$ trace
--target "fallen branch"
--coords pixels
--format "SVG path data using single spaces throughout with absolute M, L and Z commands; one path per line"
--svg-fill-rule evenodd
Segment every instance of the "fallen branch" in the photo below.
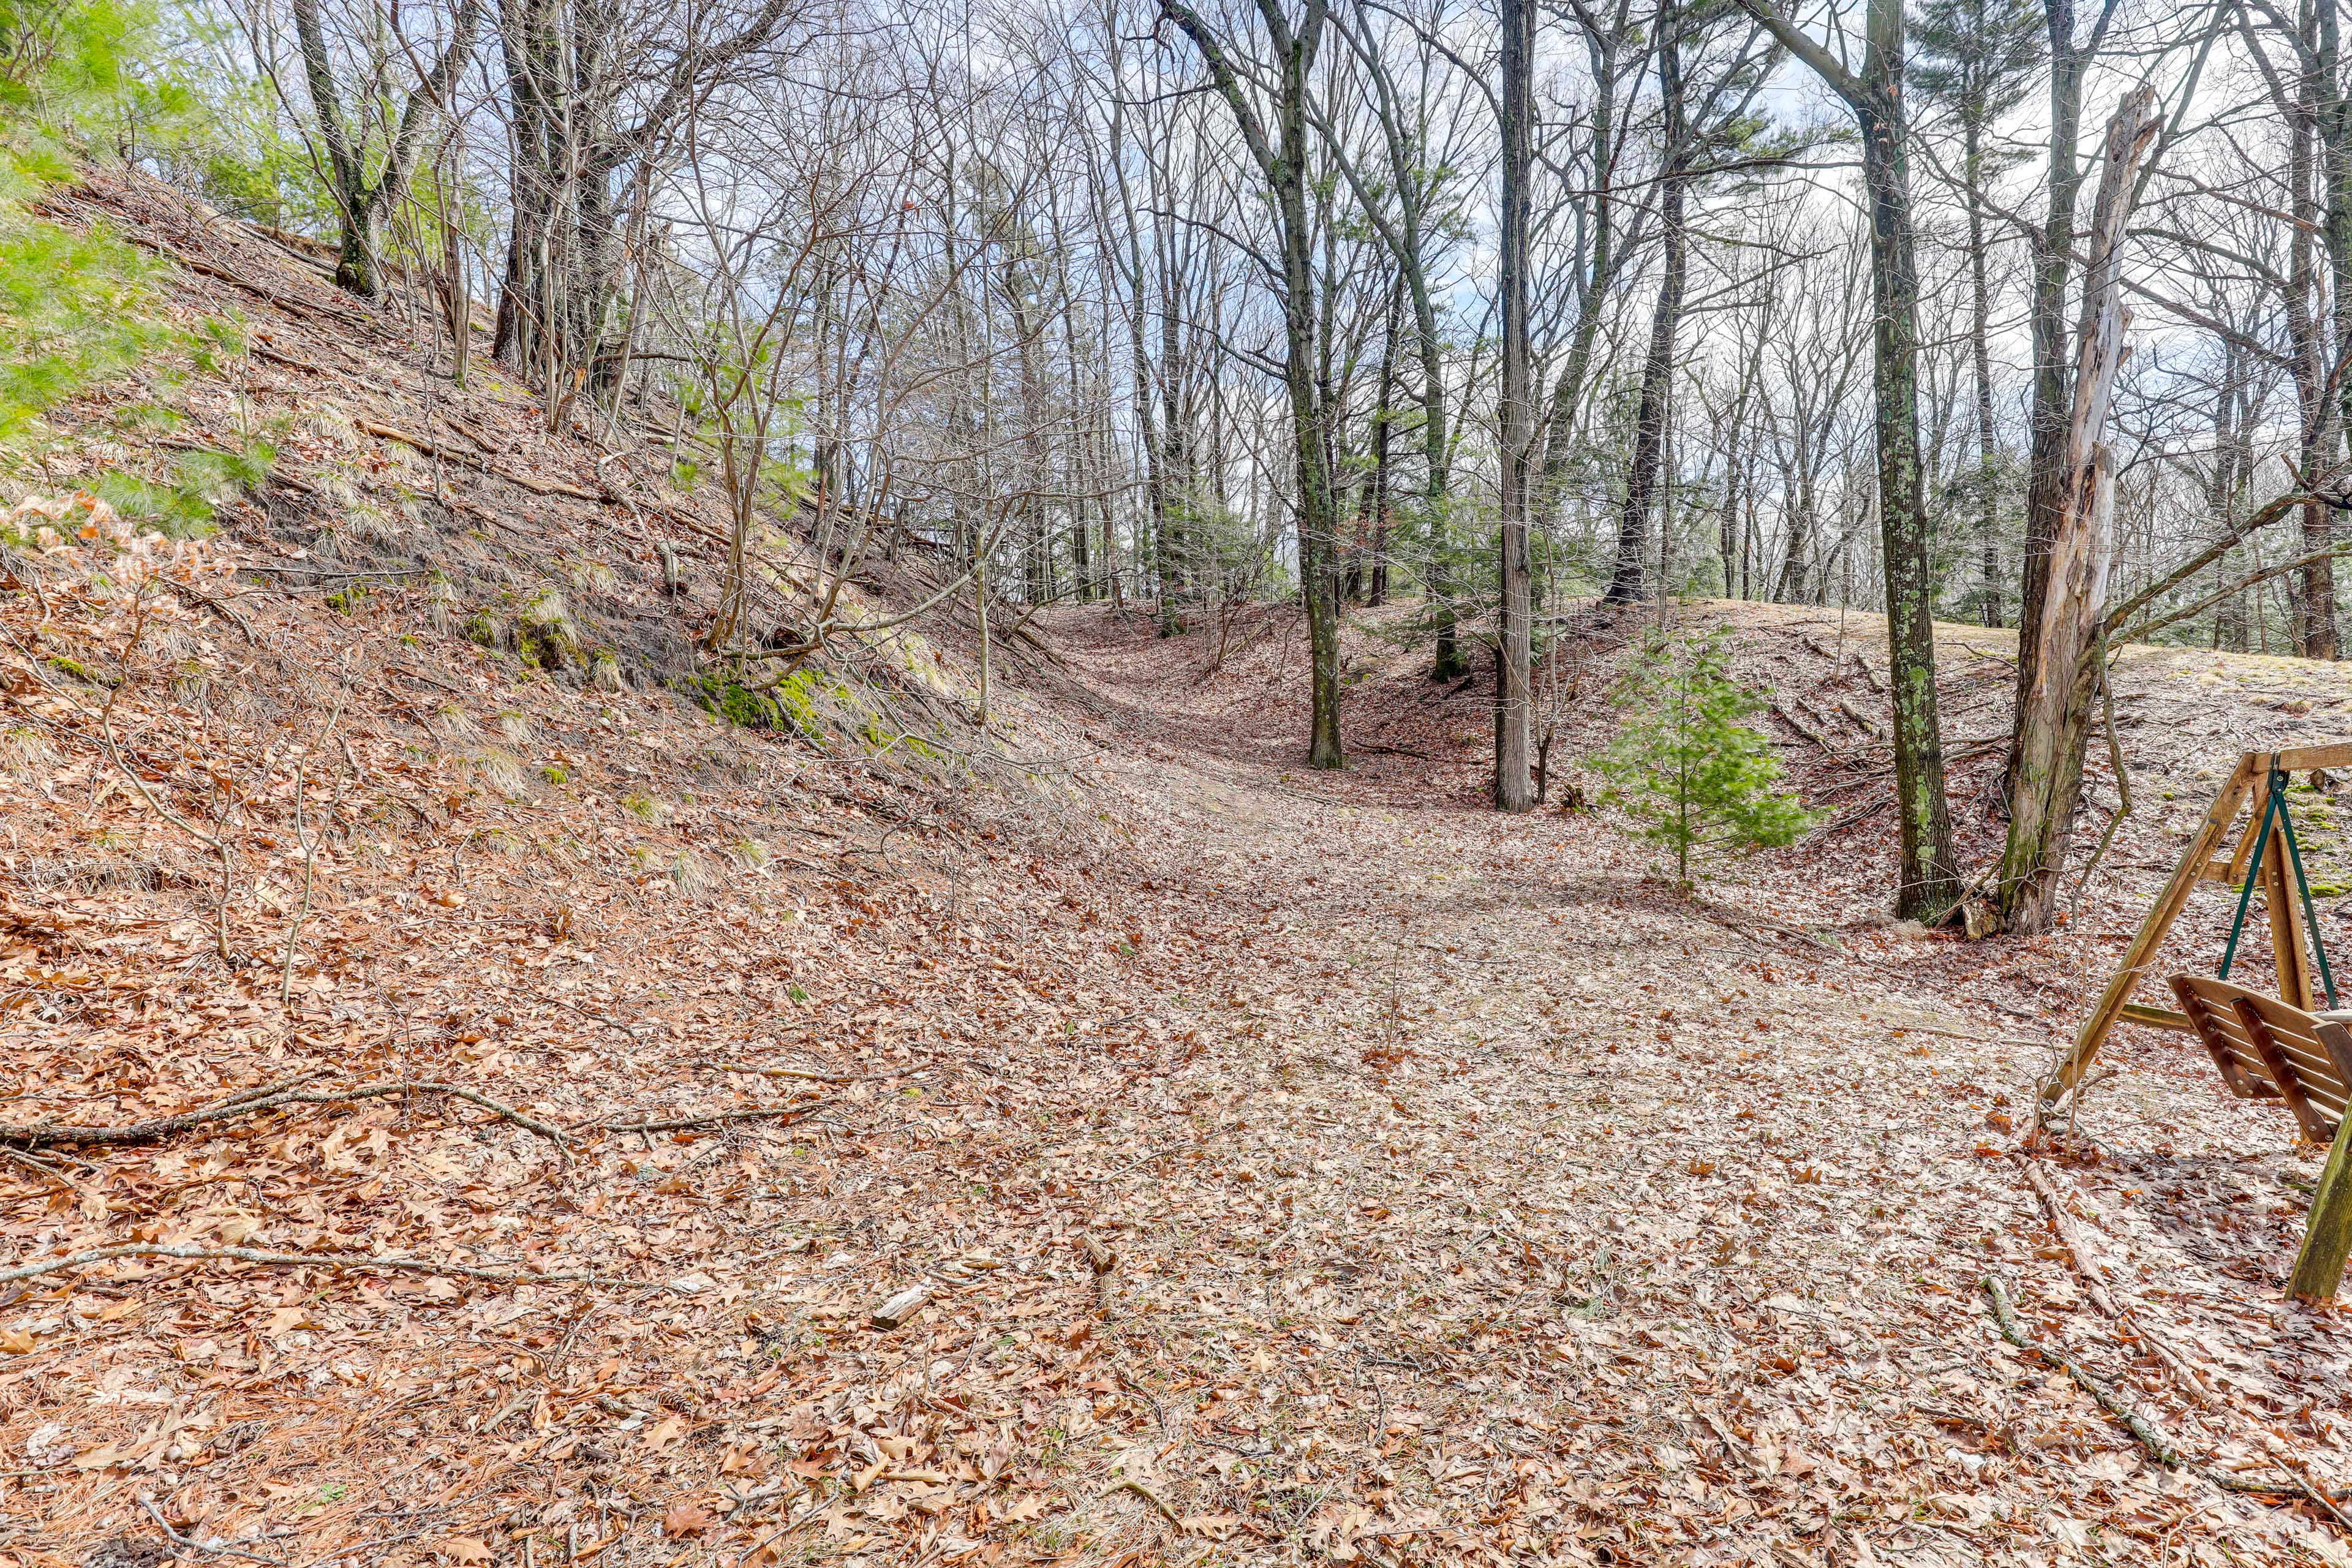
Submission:
M 473 454 L 458 451 L 425 437 L 365 418 L 354 419 L 355 426 L 367 434 L 405 445 L 425 455 L 502 479 L 540 496 L 559 496 L 600 502 L 605 499 L 602 493 L 563 481 L 536 479 L 503 469 Z
M 754 1063 L 693 1063 L 698 1068 L 707 1068 L 712 1072 L 746 1072 L 766 1079 L 806 1079 L 811 1084 L 856 1084 L 856 1079 L 847 1079 L 831 1072 L 818 1072 L 811 1068 L 761 1068 Z M 868 1074 L 868 1077 L 882 1077 L 882 1074 Z
M 574 1124 L 572 1131 L 593 1131 L 625 1132 L 647 1132 L 675 1131 L 739 1121 L 809 1114 L 831 1102 L 824 1099 L 780 1107 L 742 1108 L 671 1119 L 623 1123 L 594 1120 Z
M 0 929 L 12 934 L 50 941 L 66 939 L 71 931 L 89 922 L 87 917 L 73 914 L 68 911 L 46 910 L 21 904 L 0 893 Z
M 1825 799 L 1865 789 L 1891 778 L 1895 768 L 1891 759 L 1882 764 L 1851 760 L 1848 765 L 1858 770 L 1854 778 L 1823 786 L 1812 792 L 1815 798 Z M 1953 745 L 1943 752 L 1943 761 L 1948 767 L 2006 748 L 2009 743 L 2008 737 L 1984 737 Z
M 2307 1494 L 2344 1528 L 2352 1531 L 2352 1523 L 2326 1488 L 2314 1479 L 2307 1465 L 2289 1451 L 2274 1434 L 2211 1385 L 2184 1357 L 2112 1297 L 2041 1163 L 2019 1150 L 2011 1152 L 2039 1198 L 2052 1227 L 2064 1247 L 2094 1305 L 2137 1338 L 2201 1407 L 2235 1416 L 2253 1431 L 2274 1462 L 2302 1483 Z
M 515 1108 L 472 1089 L 447 1083 L 421 1083 L 408 1086 L 390 1086 L 385 1092 L 400 1092 L 403 1088 L 423 1091 L 446 1093 L 489 1110 L 557 1143 L 559 1147 L 569 1151 L 565 1132 L 554 1125 L 531 1117 Z
M 1769 710 L 1800 736 L 1833 760 L 1845 766 L 1851 767 L 1858 765 L 1855 760 L 1832 743 L 1823 735 L 1800 720 L 1784 706 L 1777 701 L 1769 704 Z
M 278 364 L 353 384 L 383 396 L 392 397 L 398 395 L 389 387 L 352 372 L 310 362 L 256 342 L 248 343 L 248 352 L 255 356 Z
M 131 1243 L 95 1248 L 62 1258 L 0 1271 L 0 1285 L 64 1270 L 127 1258 L 153 1258 L 198 1262 L 230 1261 L 270 1266 L 313 1267 L 341 1269 L 418 1272 L 461 1276 L 504 1283 L 580 1283 L 643 1287 L 646 1281 L 577 1273 L 549 1273 L 533 1270 L 486 1268 L 440 1260 L 375 1257 L 364 1254 L 306 1253 L 274 1253 L 244 1247 L 198 1247 L 163 1244 Z
M 11 1148 L 0 1147 L 0 1156 L 38 1173 L 46 1178 L 68 1189 L 90 1196 L 91 1189 L 66 1175 L 63 1172 L 24 1151 Z
M 639 1043 L 641 1037 L 635 1027 L 614 1017 L 591 1011 L 562 997 L 551 997 L 550 999 L 594 1022 L 603 1024 L 622 1033 L 634 1043 Z
M 1979 1283 L 1990 1298 L 1995 1320 L 2004 1339 L 2053 1369 L 2066 1374 L 2138 1441 L 2152 1459 L 2168 1468 L 2191 1468 L 2171 1441 L 2131 1405 L 2070 1359 L 2027 1338 L 2016 1318 L 2006 1289 L 1998 1278 L 1987 1274 Z
M 1181 1531 L 1183 1528 L 1182 1521 L 1171 1507 L 1151 1489 L 1139 1479 L 1130 1477 L 1122 1479 L 1111 1490 L 1126 1489 L 1142 1498 Z
M 2308 1486 L 2290 1477 L 2284 1483 L 2256 1479 L 2194 1463 L 2185 1458 L 2165 1435 L 2121 1397 L 2069 1358 L 2026 1337 L 2016 1318 L 2007 1290 L 1998 1279 L 1989 1274 L 1980 1279 L 2002 1337 L 2053 1370 L 2065 1373 L 2137 1441 L 2152 1461 L 2169 1468 L 2185 1468 L 2220 1489 L 2229 1491 L 2291 1496 L 2311 1496 Z
M 136 247 L 160 254 L 192 271 L 221 280 L 246 290 L 290 315 L 306 319 L 329 321 L 363 331 L 373 329 L 375 324 L 363 317 L 349 311 L 335 310 L 287 295 L 242 276 L 228 268 L 192 255 L 164 242 L 118 228 L 117 237 Z
M 163 579 L 168 587 L 179 595 L 210 610 L 235 627 L 248 646 L 257 646 L 257 641 L 249 623 L 216 597 L 190 584 L 168 577 Z
M 1874 720 L 1850 699 L 1841 695 L 1838 699 L 1839 709 L 1874 742 L 1885 738 Z
M 280 1561 L 223 1541 L 206 1542 L 185 1536 L 173 1527 L 151 1496 L 142 1496 L 139 1500 L 171 1542 L 182 1549 L 220 1555 L 234 1555 L 283 1568 Z
M 114 1146 L 152 1142 L 206 1124 L 295 1104 L 325 1104 L 361 1100 L 414 1092 L 444 1093 L 468 1101 L 556 1142 L 569 1152 L 564 1131 L 471 1089 L 449 1083 L 423 1082 L 348 1086 L 318 1089 L 277 1088 L 257 1090 L 189 1111 L 121 1126 L 83 1126 L 68 1123 L 42 1123 L 26 1126 L 0 1126 L 0 1142 L 33 1148 L 47 1146 Z

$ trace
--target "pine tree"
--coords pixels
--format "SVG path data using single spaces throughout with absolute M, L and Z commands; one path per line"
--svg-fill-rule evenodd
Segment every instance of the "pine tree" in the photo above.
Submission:
M 1790 844 L 1817 821 L 1780 782 L 1784 775 L 1766 737 L 1743 721 L 1761 706 L 1760 700 L 1729 675 L 1726 631 L 1706 634 L 1654 637 L 1620 685 L 1615 700 L 1624 715 L 1618 735 L 1595 765 L 1612 783 L 1602 798 L 1630 816 L 1640 837 L 1674 850 L 1678 879 L 1687 886 L 1692 851 L 1744 850 Z

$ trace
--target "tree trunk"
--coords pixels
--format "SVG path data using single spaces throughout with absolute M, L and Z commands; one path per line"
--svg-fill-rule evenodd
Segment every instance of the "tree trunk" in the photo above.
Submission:
M 1615 565 L 1603 602 L 1626 605 L 1645 599 L 1644 569 L 1650 510 L 1659 477 L 1686 271 L 1681 74 L 1670 16 L 1661 13 L 1659 73 L 1665 120 L 1666 158 L 1660 204 L 1662 275 L 1645 358 L 1636 414 L 1633 452 L 1618 531 Z
M 1312 705 L 1307 765 L 1327 771 L 1343 766 L 1339 709 L 1339 587 L 1336 567 L 1337 521 L 1327 431 L 1328 407 L 1318 397 L 1315 343 L 1316 311 L 1306 194 L 1307 152 L 1304 106 L 1307 62 L 1295 47 L 1286 58 L 1281 113 L 1282 151 L 1276 191 L 1284 234 L 1286 368 L 1299 493 L 1297 522 L 1302 585 L 1309 626 Z
M 367 146 L 368 128 L 390 105 L 373 102 L 356 127 L 345 114 L 333 57 L 316 0 L 294 0 L 291 6 L 315 129 L 326 156 L 324 173 L 339 216 L 338 285 L 371 300 L 382 294 L 382 221 L 405 194 L 428 134 L 445 110 L 451 87 L 470 59 L 484 15 L 483 0 L 459 0 L 446 46 L 406 94 L 397 120 L 379 150 Z
M 1210 24 L 1181 0 L 1160 0 L 1160 11 L 1186 33 L 1204 58 L 1272 196 L 1279 243 L 1285 338 L 1284 371 L 1298 492 L 1296 511 L 1301 592 L 1308 619 L 1312 690 L 1308 765 L 1335 770 L 1344 764 L 1340 736 L 1336 505 L 1329 463 L 1328 407 L 1318 395 L 1318 310 L 1308 207 L 1307 92 L 1328 11 L 1327 0 L 1308 0 L 1303 20 L 1294 29 L 1275 0 L 1259 0 L 1258 9 L 1279 58 L 1279 79 L 1270 89 L 1276 118 L 1271 137 Z
M 1526 811 L 1534 805 L 1530 755 L 1532 616 L 1528 508 L 1534 417 L 1528 312 L 1528 230 L 1533 138 L 1533 12 L 1531 0 L 1501 0 L 1502 142 L 1502 205 L 1498 285 L 1502 319 L 1499 422 L 1501 483 L 1499 523 L 1494 803 L 1500 811 Z
M 346 205 L 341 226 L 335 281 L 339 287 L 366 299 L 380 299 L 383 290 L 380 274 L 381 237 L 380 213 L 373 203 L 363 199 Z
M 2103 438 L 2113 387 L 2126 353 L 2120 247 L 2129 217 L 2137 168 L 2159 130 L 2153 90 L 2143 87 L 2127 95 L 2109 126 L 2085 268 L 2084 298 L 2064 456 L 2074 479 L 2048 544 L 2046 589 L 2038 606 L 2034 664 L 2026 675 L 2011 764 L 2011 817 L 1995 898 L 2000 921 L 2011 931 L 2034 935 L 2049 929 L 2081 790 L 2091 715 L 2104 675 L 2103 646 L 2109 568 L 2114 550 L 2112 461 Z
M 2075 214 L 2084 176 L 2077 153 L 2084 77 L 2096 49 L 2104 19 L 2087 44 L 2076 40 L 2074 0 L 2043 0 L 2050 49 L 2050 157 L 2047 211 L 2042 230 L 2033 237 L 2033 276 L 2030 312 L 2034 369 L 2032 396 L 2025 542 L 2021 566 L 2017 713 L 2022 714 L 2041 625 L 2049 545 L 2074 479 L 2065 451 L 2072 404 L 2067 297 L 2074 244 Z M 2013 799 L 2018 783 L 2012 771 L 2007 782 Z M 2011 767 L 2021 753 L 2012 736 Z
M 2352 349 L 2352 107 L 2343 79 L 2339 22 L 2336 0 L 2317 0 L 2314 43 L 2315 69 L 2309 73 L 2315 100 L 2313 115 L 2320 153 L 2319 174 L 2323 189 L 2323 243 L 2328 263 L 2333 342 L 2331 359 L 2338 381 L 2322 435 L 2321 466 L 2332 464 L 2341 457 L 2341 442 L 2352 427 L 2352 385 L 2344 370 Z M 2340 657 L 2333 554 L 2322 554 L 2304 570 L 2303 652 L 2306 658 L 2333 660 Z M 2333 542 L 2333 510 L 2323 506 L 2305 510 L 2303 549 L 2306 556 L 2328 550 Z M 2305 483 L 2317 483 L 2318 472 L 2307 471 Z
M 2300 462 L 2305 475 L 2316 474 L 2331 444 L 2334 403 L 2327 382 L 2327 351 L 2320 312 L 2319 247 L 2321 204 L 2316 185 L 2320 175 L 2320 86 L 2317 80 L 2316 16 L 2313 4 L 2302 5 L 2297 47 L 2309 67 L 2295 79 L 2293 100 L 2284 107 L 2289 136 L 2287 177 L 2294 220 L 2284 301 L 2300 420 Z M 2332 570 L 2325 597 L 2314 603 L 2316 562 L 2286 584 L 2291 620 L 2287 634 L 2294 650 L 2309 655 L 2317 627 L 2326 625 L 2328 643 L 2333 645 Z M 2305 552 L 2325 547 L 2331 525 L 2326 508 L 2314 500 L 2300 509 Z
M 1975 409 L 1978 443 L 1978 470 L 1975 478 L 1976 525 L 1979 563 L 1979 621 L 1987 628 L 2002 626 L 1999 539 L 1999 479 L 1996 442 L 1995 398 L 1990 354 L 1990 299 L 1982 189 L 1983 174 L 1981 104 L 1971 102 L 1964 121 L 1964 165 L 1968 202 L 1969 249 L 1971 290 L 1970 352 L 1975 382 Z
M 1033 299 L 1032 280 L 1017 258 L 1008 257 L 1000 282 L 1013 320 L 1019 394 L 1022 406 L 1021 457 L 1023 593 L 1031 607 L 1045 604 L 1052 595 L 1045 499 L 1049 475 L 1045 430 L 1048 416 L 1040 359 L 1043 335 L 1042 301 Z M 1027 249 L 1028 229 L 1015 221 L 1015 252 Z
M 1957 895 L 1940 735 L 1932 610 L 1932 524 L 1925 505 L 1916 414 L 1917 300 L 1900 87 L 1903 77 L 1903 21 L 1899 0 L 1871 0 L 1865 89 L 1853 101 L 1864 145 L 1864 181 L 1871 217 L 1874 304 L 1874 382 L 1879 506 L 1890 649 L 1895 787 L 1901 849 L 1901 879 L 1895 911 L 1902 916 L 1943 915 Z

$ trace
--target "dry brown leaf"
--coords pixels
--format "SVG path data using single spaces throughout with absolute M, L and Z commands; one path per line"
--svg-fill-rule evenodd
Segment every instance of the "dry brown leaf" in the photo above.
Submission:
M 666 1539 L 677 1540 L 699 1535 L 716 1522 L 718 1515 L 702 1501 L 681 1499 L 671 1504 L 665 1513 L 663 1521 L 663 1534 Z

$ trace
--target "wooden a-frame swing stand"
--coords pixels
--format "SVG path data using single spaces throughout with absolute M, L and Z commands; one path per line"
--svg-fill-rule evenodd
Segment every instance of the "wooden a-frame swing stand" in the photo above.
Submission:
M 2263 897 L 2281 1002 L 2307 1016 L 2320 1004 L 2314 984 L 2315 976 L 2335 1004 L 2323 946 L 2310 927 L 2308 893 L 2284 809 L 2283 790 L 2291 773 L 2352 768 L 2352 742 L 2244 754 L 2221 790 L 2062 1063 L 2042 1088 L 2044 1115 L 2078 1089 L 2111 1030 L 2122 1021 L 2199 1037 L 2200 1029 L 2187 1013 L 2133 1000 L 2197 884 L 2210 881 L 2242 889 L 2239 921 L 2244 919 L 2250 871 Z M 2334 1131 L 2330 1156 L 2320 1182 L 2291 1289 L 2294 1294 L 2333 1297 L 2352 1247 L 2352 1114 L 2346 1114 Z M 2226 858 L 2221 854 L 2242 817 L 2244 827 Z M 2234 953 L 2238 932 L 2233 927 L 2230 951 Z
M 2352 766 L 2352 742 L 2245 755 L 2224 784 L 2079 1034 L 2070 1054 L 2042 1089 L 2044 1103 L 2054 1103 L 2077 1088 L 2114 1025 L 2125 1021 L 2193 1035 L 2190 1020 L 2181 1012 L 2131 1000 L 2197 884 L 2207 881 L 2242 886 L 2261 832 L 2273 775 Z M 2269 924 L 2281 999 L 2307 1012 L 2315 1005 L 2314 973 L 2302 903 L 2284 835 L 2272 834 L 2264 846 L 2260 884 Z M 2245 828 L 2227 860 L 2215 858 L 2242 815 Z

